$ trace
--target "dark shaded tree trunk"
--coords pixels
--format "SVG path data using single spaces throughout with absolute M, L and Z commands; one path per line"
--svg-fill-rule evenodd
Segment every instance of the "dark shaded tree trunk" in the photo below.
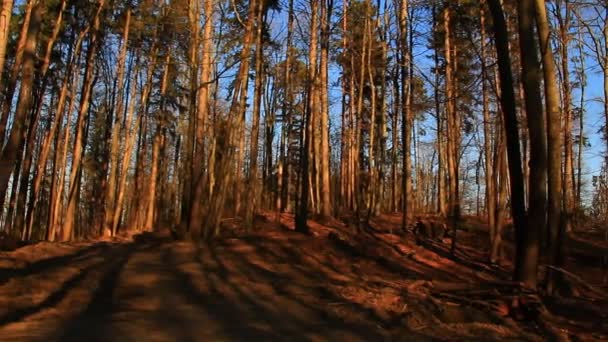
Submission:
M 562 216 L 562 157 L 561 153 L 562 141 L 562 134 L 559 101 L 559 94 L 556 77 L 557 71 L 550 42 L 550 31 L 546 11 L 545 2 L 540 0 L 534 0 L 537 26 L 543 68 L 545 95 L 547 130 L 548 166 L 548 221 L 550 254 L 551 266 L 560 267 L 563 263 L 562 242 L 565 228 Z M 561 284 L 561 273 L 551 267 L 547 273 L 547 292 L 552 295 Z
M 15 162 L 18 157 L 18 153 L 19 147 L 25 138 L 25 134 L 27 127 L 27 116 L 31 109 L 33 97 L 33 86 L 35 74 L 36 52 L 36 48 L 38 40 L 38 34 L 41 26 L 42 18 L 42 9 L 38 4 L 33 10 L 32 17 L 28 32 L 24 50 L 22 73 L 22 77 L 18 101 L 9 138 L 0 155 L 0 208 L 3 207 L 8 186 Z
M 494 35 L 496 42 L 496 47 L 500 79 L 501 101 L 506 137 L 510 180 L 511 198 L 511 211 L 514 222 L 516 237 L 516 252 L 514 276 L 514 280 L 524 283 L 528 287 L 536 289 L 537 285 L 538 249 L 538 239 L 534 239 L 534 232 L 528 229 L 525 206 L 524 183 L 521 162 L 521 155 L 519 143 L 519 133 L 517 125 L 517 114 L 515 102 L 514 84 L 511 66 L 511 61 L 509 47 L 509 36 L 502 6 L 500 0 L 487 0 L 494 23 Z

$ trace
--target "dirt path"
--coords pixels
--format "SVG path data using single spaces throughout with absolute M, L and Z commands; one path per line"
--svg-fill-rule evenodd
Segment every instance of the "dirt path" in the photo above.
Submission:
M 190 284 L 185 284 L 186 278 L 178 270 L 182 267 L 188 267 L 188 263 L 179 264 L 172 250 L 179 244 L 154 242 L 116 246 L 101 245 L 80 251 L 75 255 L 42 261 L 29 267 L 21 273 L 25 276 L 10 279 L 2 289 L 3 297 L 13 290 L 15 295 L 19 288 L 24 289 L 26 293 L 19 293 L 5 309 L 6 313 L 0 319 L 2 340 L 29 341 L 165 341 L 226 340 L 228 336 L 206 310 L 202 310 Z M 47 297 L 32 305 L 27 305 L 27 297 L 34 300 L 46 291 Z M 39 286 L 30 286 L 36 283 L 43 284 Z M 193 248 L 186 245 L 180 247 Z
M 459 265 L 435 252 L 393 235 L 383 235 L 374 242 L 366 241 L 353 250 L 326 235 L 333 229 L 313 226 L 314 238 L 275 228 L 263 230 L 251 235 L 224 239 L 200 248 L 159 236 L 134 242 L 34 246 L 29 251 L 0 254 L 0 341 L 200 341 L 269 340 L 320 341 L 411 341 L 471 339 L 481 336 L 488 340 L 542 340 L 542 330 L 521 324 L 468 304 L 448 304 L 429 297 L 428 285 L 433 281 L 475 284 L 498 277 L 473 265 Z M 36 255 L 36 251 L 44 251 L 44 255 Z
M 245 282 L 238 288 L 227 279 L 222 279 L 226 272 L 213 260 L 206 264 L 211 272 L 205 272 L 194 247 L 188 244 L 151 242 L 142 244 L 109 245 L 105 244 L 96 245 L 80 250 L 72 255 L 42 260 L 17 271 L 1 273 L 5 280 L 0 290 L 5 301 L 0 318 L 0 335 L 2 341 L 173 341 L 209 341 L 257 339 L 272 340 L 292 336 L 297 340 L 309 340 L 321 336 L 333 339 L 382 339 L 381 335 L 366 328 L 330 320 L 304 303 L 287 303 L 285 299 L 263 298 L 277 293 L 255 293 L 255 283 L 250 290 Z

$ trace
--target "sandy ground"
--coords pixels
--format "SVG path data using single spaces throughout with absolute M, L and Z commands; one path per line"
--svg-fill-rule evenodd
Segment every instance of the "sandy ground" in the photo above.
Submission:
M 483 262 L 484 254 L 479 237 L 472 233 L 461 233 L 462 244 L 455 256 L 450 255 L 448 241 L 416 245 L 411 234 L 399 235 L 388 233 L 398 227 L 398 216 L 387 216 L 373 222 L 378 232 L 358 235 L 340 222 L 310 223 L 312 236 L 292 232 L 293 218 L 284 214 L 280 225 L 261 218 L 254 232 L 222 238 L 208 245 L 197 246 L 184 242 L 174 242 L 164 233 L 147 234 L 132 241 L 126 240 L 64 244 L 40 243 L 0 254 L 0 341 L 221 341 L 244 340 L 345 341 L 484 340 L 600 340 L 608 337 L 607 300 L 584 291 L 577 297 L 548 303 L 551 314 L 532 314 L 514 317 L 508 311 L 508 294 L 498 289 L 509 278 L 506 267 L 489 267 Z

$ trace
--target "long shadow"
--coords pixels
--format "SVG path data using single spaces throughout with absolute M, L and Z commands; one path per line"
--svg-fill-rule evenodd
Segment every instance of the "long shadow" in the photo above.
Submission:
M 75 288 L 90 274 L 101 268 L 111 265 L 116 261 L 112 259 L 113 260 L 106 260 L 90 265 L 67 280 L 55 291 L 40 303 L 32 306 L 18 309 L 8 313 L 0 318 L 0 325 L 4 325 L 10 323 L 20 321 L 27 317 L 37 313 L 45 309 L 53 307 L 57 304 L 69 294 L 71 290 Z M 89 257 L 98 256 L 100 252 L 92 254 L 91 250 L 89 250 L 85 253 L 75 253 L 80 255 L 79 256 L 88 255 Z M 71 257 L 63 260 L 72 260 L 78 256 L 73 255 Z M 57 258 L 54 258 L 53 265 L 57 262 Z M 42 267 L 39 262 L 36 267 Z
M 456 254 L 452 254 L 447 247 L 442 246 L 438 245 L 427 239 L 421 240 L 421 244 L 427 249 L 432 252 L 442 257 L 469 268 L 475 271 L 480 272 L 486 273 L 494 276 L 500 279 L 505 279 L 509 277 L 508 273 L 504 270 L 498 268 L 494 269 L 491 268 L 478 262 L 472 261 L 465 258 L 461 257 Z
M 252 280 L 253 272 L 259 272 L 258 276 L 262 278 L 273 277 L 272 272 L 262 269 L 248 270 L 247 274 L 241 274 L 241 270 L 230 269 L 220 260 L 214 248 L 206 255 L 221 271 L 221 275 L 205 272 L 205 266 L 200 266 L 205 275 L 205 281 L 211 286 L 208 295 L 201 292 L 194 284 L 191 276 L 181 272 L 177 272 L 177 276 L 181 279 L 183 285 L 189 289 L 188 294 L 193 295 L 197 303 L 206 309 L 209 314 L 216 318 L 223 327 L 223 332 L 235 339 L 278 340 L 281 335 L 287 335 L 296 340 L 307 340 L 301 336 L 297 336 L 297 327 L 304 331 L 303 322 L 288 311 L 280 316 L 268 309 L 268 305 L 280 305 L 277 300 L 269 301 L 267 295 L 259 293 L 254 298 L 246 292 L 246 287 L 259 284 L 259 280 Z M 233 252 L 222 250 L 222 258 L 235 262 Z M 255 326 L 261 323 L 274 326 L 271 331 Z M 241 284 L 235 283 L 234 278 L 236 274 L 246 279 Z M 218 285 L 215 276 L 219 277 L 221 285 Z M 233 293 L 233 299 L 225 293 Z M 252 320 L 252 313 L 258 313 Z M 275 282 L 279 277 L 274 277 Z M 238 327 L 234 330 L 235 323 Z M 266 305 L 262 304 L 264 300 Z
M 583 305 L 579 302 L 560 302 L 549 298 L 545 298 L 545 304 L 551 313 L 564 318 L 569 322 L 583 322 L 585 329 L 592 330 L 598 334 L 605 336 L 608 336 L 608 322 L 606 319 L 606 314 L 601 310 L 602 304 L 598 304 L 598 306 L 587 305 Z M 607 303 L 602 307 L 606 307 Z
M 368 232 L 364 232 L 363 236 L 367 237 L 376 244 L 377 244 L 394 253 L 396 257 L 404 259 L 432 272 L 430 276 L 425 272 L 421 272 L 414 270 L 410 267 L 405 267 L 401 262 L 397 262 L 388 257 L 380 255 L 376 256 L 366 256 L 373 259 L 382 267 L 391 272 L 402 274 L 408 274 L 408 272 L 416 272 L 418 279 L 437 280 L 438 276 L 436 275 L 440 274 L 439 278 L 445 280 L 454 279 L 460 281 L 466 281 L 467 279 L 441 269 L 430 266 L 417 260 L 412 256 L 416 254 L 412 248 L 412 253 L 406 253 L 400 249 L 395 245 L 388 242 L 377 235 L 389 233 L 389 231 L 370 226 Z M 348 250 L 356 250 L 358 253 L 363 254 L 359 250 L 358 246 L 348 246 Z M 396 230 L 393 234 L 394 234 L 405 240 L 409 231 L 405 232 L 401 235 L 395 234 Z M 426 248 L 442 256 L 444 256 L 429 248 Z M 380 223 L 374 222 L 375 226 Z
M 182 290 L 179 294 L 187 301 L 196 305 L 202 310 L 215 318 L 214 322 L 219 323 L 222 327 L 222 333 L 236 340 L 276 340 L 278 336 L 274 334 L 255 327 L 248 318 L 247 310 L 242 307 L 246 304 L 249 304 L 245 300 L 231 301 L 220 291 L 213 285 L 213 281 L 208 273 L 205 279 L 209 285 L 210 289 L 208 293 L 202 293 L 196 286 L 191 274 L 181 271 L 175 266 L 172 274 L 178 282 Z M 220 264 L 218 270 L 223 269 L 227 277 L 229 272 Z M 258 319 L 264 317 L 264 311 L 258 310 L 259 315 Z M 219 277 L 224 281 L 228 287 L 227 278 Z
M 125 246 L 125 250 L 120 252 L 117 256 L 108 262 L 106 262 L 108 269 L 99 282 L 93 293 L 92 298 L 87 305 L 85 309 L 62 326 L 59 332 L 59 341 L 76 341 L 91 340 L 95 341 L 100 340 L 104 341 L 112 339 L 111 331 L 108 331 L 105 318 L 113 313 L 115 305 L 113 299 L 113 295 L 116 288 L 120 274 L 132 255 L 135 253 L 160 247 L 160 242 L 149 241 L 151 242 L 137 242 Z
M 371 331 L 369 326 L 351 322 L 344 321 L 328 310 L 322 310 L 310 302 L 306 302 L 302 299 L 295 298 L 284 290 L 282 295 L 276 294 L 264 294 L 254 293 L 228 277 L 225 280 L 237 296 L 236 302 L 244 302 L 251 312 L 261 312 L 264 321 L 273 327 L 273 334 L 278 337 L 291 337 L 300 340 L 308 340 L 303 334 L 316 332 L 320 330 L 329 329 L 349 332 L 365 340 L 379 340 L 382 336 L 375 331 Z M 349 304 L 346 308 L 353 310 L 352 306 L 358 306 L 354 310 L 363 314 L 371 321 L 378 321 L 363 308 L 354 303 L 348 303 L 342 298 L 337 298 L 330 290 L 320 291 L 326 288 L 320 286 L 315 289 L 309 289 L 311 293 L 326 302 L 342 303 Z M 317 322 L 307 321 L 306 317 L 300 317 L 296 314 L 276 307 L 280 302 L 284 305 L 296 305 L 312 313 L 323 321 L 323 327 Z M 268 275 L 253 279 L 251 271 L 247 277 L 248 281 L 260 284 L 272 284 L 278 286 L 274 282 L 276 278 Z M 242 274 L 244 269 L 253 270 L 260 268 L 243 260 L 238 261 L 239 265 L 235 266 L 234 273 Z
M 370 242 L 376 243 L 381 246 L 397 254 L 393 257 L 388 257 L 381 255 L 370 255 L 362 251 L 361 246 L 356 246 L 344 241 L 333 240 L 337 247 L 344 250 L 345 252 L 367 260 L 372 261 L 385 270 L 391 273 L 399 274 L 408 279 L 425 279 L 429 280 L 437 278 L 437 274 L 441 274 L 441 279 L 448 279 L 467 280 L 456 275 L 437 268 L 434 268 L 417 260 L 410 255 L 405 253 L 395 246 L 383 240 L 375 234 L 365 234 L 370 238 Z M 433 273 L 430 275 L 407 266 L 403 261 L 411 262 Z M 403 258 L 403 260 L 393 260 L 396 258 Z
M 212 247 L 206 255 L 216 265 L 215 270 L 221 270 L 222 276 L 215 273 L 206 272 L 205 265 L 200 266 L 211 289 L 208 294 L 201 293 L 194 283 L 191 276 L 182 272 L 175 268 L 176 275 L 191 298 L 223 324 L 225 332 L 235 339 L 281 339 L 310 340 L 302 334 L 319 332 L 323 334 L 339 332 L 348 333 L 363 340 L 383 340 L 386 336 L 378 332 L 375 325 L 385 325 L 390 323 L 377 316 L 372 310 L 338 296 L 330 290 L 321 292 L 314 288 L 305 288 L 306 285 L 297 284 L 297 279 L 302 276 L 310 283 L 324 284 L 318 281 L 326 278 L 321 270 L 306 270 L 306 266 L 293 264 L 290 274 L 280 274 L 264 269 L 248 260 L 245 255 L 222 249 L 220 258 L 216 249 Z M 307 302 L 305 298 L 297 298 L 288 292 L 280 290 L 281 285 L 286 283 L 310 294 L 321 297 L 324 303 L 340 303 L 352 313 L 365 315 L 367 324 L 350 322 L 323 307 Z M 276 306 L 291 303 L 318 317 L 323 326 L 319 326 L 319 322 L 310 322 L 285 309 Z M 268 247 L 255 246 L 257 255 L 264 256 L 268 262 L 286 261 L 289 257 L 278 254 Z M 275 292 L 268 294 L 255 293 L 248 289 L 248 284 L 271 284 Z M 264 330 L 255 326 L 254 322 L 243 321 L 244 317 L 251 316 L 251 313 L 256 313 L 256 321 L 267 324 L 272 327 L 272 331 Z M 213 275 L 220 277 L 221 289 L 214 285 Z M 231 299 L 222 293 L 227 287 L 235 296 Z M 230 269 L 221 259 L 229 260 L 233 263 Z M 285 246 L 276 246 L 280 249 Z M 240 277 L 241 281 L 236 280 Z
M 177 258 L 171 251 L 159 251 L 163 266 L 179 286 L 179 296 L 213 318 L 221 327 L 221 332 L 231 339 L 240 340 L 284 340 L 307 341 L 312 339 L 311 334 L 325 336 L 337 334 L 347 334 L 361 340 L 386 340 L 387 336 L 405 340 L 430 340 L 428 336 L 408 330 L 401 317 L 381 317 L 373 310 L 361 304 L 338 295 L 331 289 L 365 281 L 360 274 L 352 274 L 352 280 L 344 281 L 330 278 L 329 272 L 341 272 L 332 262 L 319 256 L 323 251 L 304 249 L 295 242 L 253 238 L 240 240 L 254 248 L 253 252 L 239 252 L 218 244 L 207 245 L 203 254 L 197 251 L 193 259 L 200 263 L 201 274 L 181 271 Z M 152 241 L 124 246 L 125 251 L 111 255 L 111 259 L 90 266 L 63 284 L 61 288 L 40 304 L 5 317 L 6 322 L 18 321 L 43 309 L 57 304 L 90 273 L 102 270 L 103 273 L 90 301 L 82 312 L 59 328 L 57 340 L 66 341 L 99 340 L 112 340 L 117 338 L 107 318 L 116 310 L 116 304 L 112 300 L 121 272 L 133 253 L 166 246 L 165 241 Z M 158 317 L 154 316 L 155 328 L 168 330 L 180 326 L 176 340 L 195 340 L 196 330 L 204 330 L 206 326 L 192 326 L 187 317 L 176 315 L 171 322 L 163 321 L 162 315 L 172 315 L 170 303 L 164 303 Z M 396 277 L 411 279 L 423 279 L 424 275 L 398 263 L 392 256 L 388 267 L 370 255 L 364 254 L 360 258 L 378 263 L 386 271 Z M 55 267 L 90 255 L 82 251 L 72 255 L 44 260 L 27 267 L 29 274 L 50 267 Z M 249 259 L 253 255 L 271 264 L 290 264 L 287 272 L 268 270 Z M 346 316 L 328 309 L 327 303 L 335 303 L 348 312 Z M 273 292 L 257 293 L 256 285 L 272 285 Z M 207 292 L 198 287 L 196 280 L 204 280 L 208 286 Z M 107 246 L 94 252 L 89 251 L 93 256 L 106 250 Z M 311 321 L 308 314 L 320 318 Z M 352 319 L 353 315 L 365 319 Z M 295 307 L 303 310 L 289 311 Z M 311 300 L 310 295 L 319 297 Z M 312 257 L 312 261 L 303 257 Z
M 110 244 L 104 242 L 100 242 L 71 254 L 54 257 L 41 260 L 28 265 L 28 266 L 21 268 L 0 268 L 0 286 L 6 283 L 11 279 L 17 277 L 22 277 L 26 276 L 58 267 L 61 267 L 74 261 L 102 253 L 110 248 Z

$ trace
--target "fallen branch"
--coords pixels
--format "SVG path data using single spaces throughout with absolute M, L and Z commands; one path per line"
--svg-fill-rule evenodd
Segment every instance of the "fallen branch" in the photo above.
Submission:
M 545 267 L 546 267 L 559 272 L 571 278 L 591 291 L 599 296 L 603 299 L 608 299 L 608 294 L 585 281 L 580 277 L 562 268 L 551 265 L 545 265 Z
M 534 293 L 534 291 L 528 289 L 521 283 L 513 281 L 508 281 L 494 280 L 492 281 L 485 281 L 477 283 L 447 282 L 433 282 L 433 289 L 442 292 L 458 292 L 465 291 L 470 294 L 474 294 L 477 292 L 480 294 L 485 294 L 492 291 L 505 292 L 512 292 L 522 294 Z

